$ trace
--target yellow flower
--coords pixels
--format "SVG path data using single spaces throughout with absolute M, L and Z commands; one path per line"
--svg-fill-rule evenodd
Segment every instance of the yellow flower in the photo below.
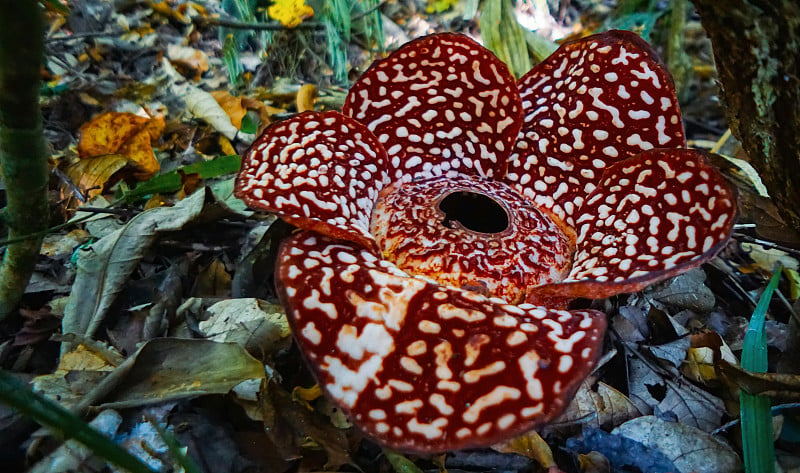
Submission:
M 288 28 L 293 28 L 299 25 L 304 19 L 313 17 L 314 13 L 313 9 L 305 3 L 305 0 L 274 0 L 272 5 L 267 10 L 269 17 L 280 22 L 284 26 Z

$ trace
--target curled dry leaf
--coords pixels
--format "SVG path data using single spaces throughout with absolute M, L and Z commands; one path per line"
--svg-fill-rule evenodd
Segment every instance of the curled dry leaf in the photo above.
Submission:
M 606 429 L 617 426 L 642 414 L 627 396 L 610 386 L 602 382 L 598 382 L 595 387 L 588 379 L 582 383 L 575 396 L 563 414 L 558 420 L 562 422 L 579 422 L 583 425 L 588 425 Z
M 317 92 L 316 87 L 312 84 L 304 84 L 298 91 L 296 98 L 296 103 L 297 111 L 300 113 L 314 110 L 314 104 Z
M 164 117 L 146 118 L 132 113 L 122 112 L 106 112 L 96 117 L 81 127 L 78 148 L 79 156 L 84 159 L 109 154 L 118 154 L 126 157 L 139 171 L 137 177 L 143 180 L 153 176 L 161 168 L 152 149 L 152 142 L 158 139 L 164 131 L 165 126 Z
M 494 445 L 492 449 L 505 453 L 515 453 L 535 460 L 544 468 L 551 468 L 556 467 L 556 465 L 551 448 L 536 431 L 531 431 L 500 444 Z
M 186 77 L 195 81 L 199 81 L 203 73 L 209 70 L 208 56 L 203 51 L 189 47 L 175 44 L 170 44 L 167 49 L 167 56 L 174 66 Z

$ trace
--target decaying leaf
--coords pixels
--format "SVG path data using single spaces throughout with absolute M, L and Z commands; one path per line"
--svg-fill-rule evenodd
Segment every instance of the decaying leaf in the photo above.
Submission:
M 727 473 L 741 470 L 742 466 L 739 457 L 729 445 L 719 438 L 683 423 L 669 422 L 660 419 L 654 416 L 644 416 L 627 422 L 616 429 L 612 432 L 656 449 L 661 452 L 672 461 L 680 473 Z
M 288 28 L 293 28 L 299 25 L 305 19 L 313 17 L 315 10 L 306 4 L 305 0 L 273 0 L 272 5 L 267 10 L 269 17 L 279 22 L 284 26 Z
M 140 179 L 146 179 L 156 174 L 160 167 L 152 148 L 152 142 L 158 139 L 164 131 L 165 122 L 163 117 L 147 118 L 132 113 L 122 112 L 106 112 L 96 117 L 81 127 L 78 148 L 79 156 L 84 159 L 108 154 L 118 154 L 126 157 L 138 168 Z
M 681 308 L 689 309 L 698 313 L 707 313 L 715 307 L 715 298 L 713 293 L 704 283 L 706 276 L 701 268 L 695 268 L 684 273 L 652 287 L 645 292 L 647 296 L 669 305 Z
M 207 313 L 211 315 L 207 320 L 200 322 L 199 328 L 208 338 L 216 341 L 236 343 L 246 348 L 248 352 L 262 359 L 270 356 L 289 345 L 291 334 L 287 319 L 283 310 L 280 306 L 272 304 L 253 298 L 223 300 L 208 308 Z
M 52 373 L 35 377 L 32 383 L 34 389 L 49 397 L 57 400 L 66 407 L 71 407 L 77 404 L 87 392 L 91 390 L 100 379 L 115 369 L 116 365 L 96 351 L 90 349 L 85 345 L 79 344 L 72 350 L 64 354 L 56 370 Z
M 109 308 L 150 246 L 161 232 L 177 230 L 200 214 L 204 206 L 206 192 L 198 192 L 179 202 L 173 207 L 163 207 L 146 211 L 134 217 L 123 228 L 99 240 L 78 254 L 76 278 L 65 311 L 62 327 L 64 333 L 73 333 L 90 336 L 96 331 L 105 317 Z M 65 343 L 62 347 L 62 353 L 69 350 L 70 344 Z
M 309 411 L 304 404 L 293 400 L 291 395 L 273 381 L 262 384 L 261 405 L 266 432 L 272 441 L 276 445 L 286 458 L 299 456 L 302 446 L 322 448 L 327 455 L 326 470 L 335 470 L 340 466 L 351 462 L 347 439 L 344 431 L 335 427 L 317 412 Z
M 706 275 L 701 268 L 695 268 L 644 291 L 646 295 L 662 303 L 700 313 L 710 312 L 714 307 L 714 293 L 705 285 Z
M 579 422 L 583 425 L 588 425 L 608 429 L 619 425 L 642 414 L 627 396 L 603 382 L 597 382 L 595 386 L 591 381 L 587 380 L 582 383 L 568 407 L 559 419 L 559 422 Z
M 724 404 L 720 399 L 707 392 L 700 389 L 685 380 L 675 379 L 676 370 L 671 370 L 662 374 L 660 370 L 656 370 L 651 363 L 646 363 L 635 356 L 628 359 L 629 377 L 628 388 L 631 402 L 644 414 L 649 414 L 654 412 L 663 417 L 680 421 L 704 431 L 711 431 L 720 426 L 722 418 L 725 414 Z
M 251 356 L 240 345 L 229 343 L 220 343 L 208 340 L 196 339 L 161 338 L 148 341 L 135 355 L 134 364 L 123 380 L 106 400 L 104 407 L 117 406 L 121 405 L 127 407 L 156 403 L 208 394 L 226 394 L 239 383 L 254 378 L 263 378 L 265 374 L 263 364 Z

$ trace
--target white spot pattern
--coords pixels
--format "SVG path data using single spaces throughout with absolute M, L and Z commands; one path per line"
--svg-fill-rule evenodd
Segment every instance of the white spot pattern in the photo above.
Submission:
M 389 172 L 393 179 L 407 181 L 416 178 L 458 173 L 497 178 L 504 173 L 507 159 L 521 125 L 517 118 L 521 110 L 521 104 L 515 81 L 505 64 L 468 37 L 454 34 L 440 34 L 421 38 L 406 44 L 384 60 L 374 63 L 353 86 L 343 106 L 343 113 L 365 124 L 376 136 L 380 136 L 391 157 L 397 156 L 402 166 L 393 165 Z M 393 91 L 392 100 L 386 100 L 379 91 L 384 86 Z M 436 153 L 432 146 L 418 147 L 419 142 L 429 145 L 436 144 Z
M 335 233 L 342 238 L 373 247 L 374 241 L 368 230 L 369 219 L 377 194 L 388 181 L 388 175 L 385 170 L 387 158 L 383 148 L 363 125 L 337 112 L 326 112 L 321 114 L 309 113 L 301 114 L 271 126 L 253 144 L 243 157 L 243 167 L 236 180 L 235 194 L 252 207 L 270 211 L 303 228 Z M 348 163 L 348 167 L 354 171 L 347 175 L 338 163 Z M 333 185 L 324 185 L 331 180 Z M 345 192 L 350 195 L 344 199 Z
M 524 122 L 509 162 L 509 172 L 505 179 L 518 191 L 571 226 L 575 227 L 575 216 L 581 206 L 577 200 L 600 181 L 603 172 L 583 173 L 589 165 L 600 170 L 617 161 L 653 147 L 682 147 L 685 143 L 678 105 L 669 75 L 659 63 L 651 48 L 635 34 L 627 32 L 610 32 L 585 40 L 567 43 L 518 82 L 524 106 Z M 577 147 L 558 136 L 557 130 L 562 127 L 571 130 L 583 130 L 581 146 Z M 580 87 L 569 89 L 567 80 L 582 83 Z M 565 67 L 565 57 L 570 59 Z M 561 110 L 571 110 L 565 115 Z M 541 104 L 535 99 L 544 99 Z
M 594 297 L 606 297 L 623 291 L 632 292 L 665 278 L 698 265 L 712 257 L 727 241 L 731 233 L 736 213 L 735 193 L 725 179 L 713 169 L 701 152 L 689 149 L 675 150 L 654 149 L 607 168 L 602 180 L 575 217 L 578 239 L 573 265 L 569 275 L 559 286 L 551 285 L 532 289 L 541 297 L 555 293 L 567 297 L 582 293 L 586 290 L 583 284 L 594 284 L 591 290 Z

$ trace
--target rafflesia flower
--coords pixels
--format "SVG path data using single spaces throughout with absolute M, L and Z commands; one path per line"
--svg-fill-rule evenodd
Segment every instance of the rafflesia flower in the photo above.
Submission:
M 644 41 L 628 32 L 608 32 L 566 44 L 516 83 L 504 63 L 466 36 L 445 33 L 414 40 L 372 66 L 349 91 L 342 112 L 304 113 L 270 126 L 245 155 L 235 193 L 253 207 L 268 210 L 304 230 L 289 237 L 279 251 L 277 281 L 297 342 L 322 388 L 364 433 L 386 446 L 407 451 L 429 452 L 491 444 L 543 424 L 561 412 L 597 361 L 605 327 L 604 314 L 593 310 L 563 310 L 572 298 L 599 298 L 637 290 L 709 260 L 728 240 L 736 214 L 734 192 L 700 152 L 687 149 L 671 78 Z

